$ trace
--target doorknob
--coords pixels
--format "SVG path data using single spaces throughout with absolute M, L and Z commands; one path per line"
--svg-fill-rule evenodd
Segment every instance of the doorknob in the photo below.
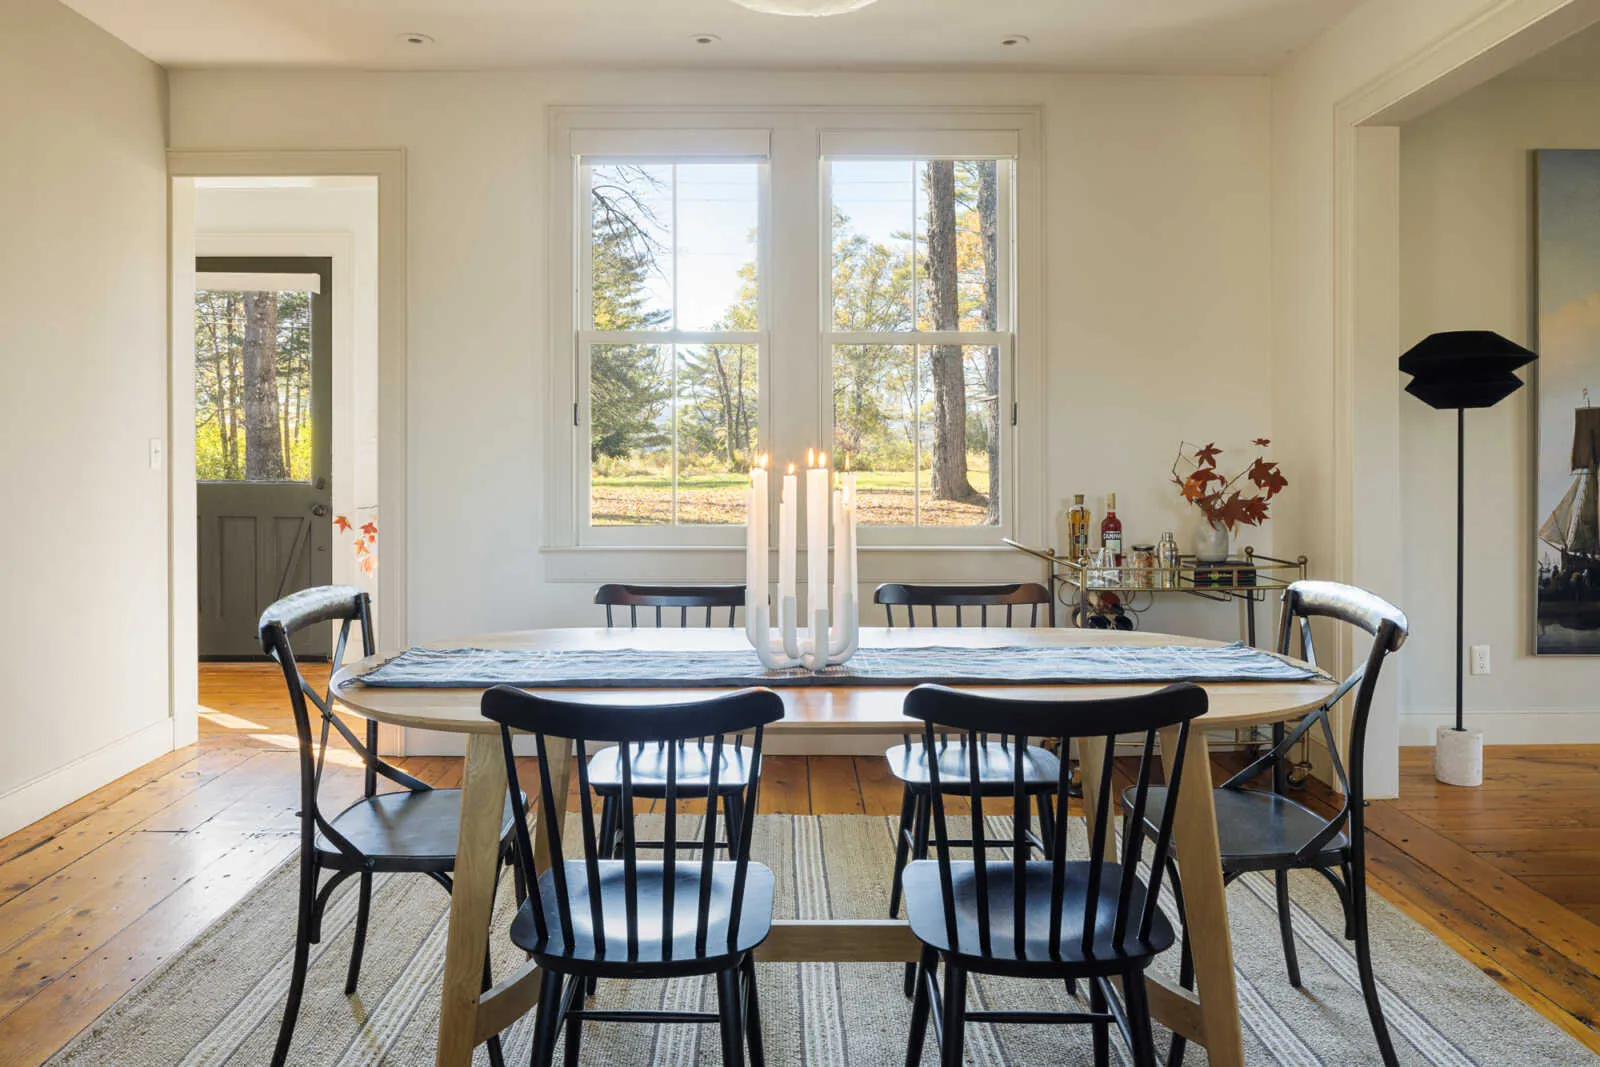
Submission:
M 317 517 L 326 517 L 329 513 L 329 508 L 326 504 L 316 503 L 311 508 L 311 513 Z

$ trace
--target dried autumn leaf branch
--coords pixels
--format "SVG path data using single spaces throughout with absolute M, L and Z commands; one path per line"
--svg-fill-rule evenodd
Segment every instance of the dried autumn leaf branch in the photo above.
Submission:
M 1269 516 L 1269 502 L 1289 484 L 1277 463 L 1266 458 L 1262 450 L 1270 445 L 1269 439 L 1257 438 L 1251 443 L 1258 451 L 1252 462 L 1231 477 L 1218 468 L 1218 461 L 1224 451 L 1213 442 L 1200 447 L 1182 442 L 1172 468 L 1172 479 L 1183 498 L 1197 506 L 1209 521 L 1224 524 L 1231 532 L 1239 525 L 1261 525 Z

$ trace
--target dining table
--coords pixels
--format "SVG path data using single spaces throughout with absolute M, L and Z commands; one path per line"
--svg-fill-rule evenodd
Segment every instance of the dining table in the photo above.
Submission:
M 483 686 L 385 687 L 364 684 L 361 677 L 394 658 L 391 651 L 342 666 L 331 679 L 332 696 L 352 713 L 387 725 L 467 735 L 458 845 L 442 987 L 436 1062 L 439 1067 L 468 1067 L 477 1046 L 507 1028 L 536 1005 L 540 975 L 531 959 L 484 991 L 483 962 L 489 943 L 507 777 L 500 727 L 479 714 Z M 1193 952 L 1194 990 L 1186 990 L 1153 975 L 1145 977 L 1154 1018 L 1205 1048 L 1213 1067 L 1242 1067 L 1242 1031 L 1213 801 L 1210 753 L 1203 728 L 1184 747 L 1183 787 L 1175 817 L 1172 845 L 1183 887 L 1183 904 Z M 776 688 L 785 705 L 784 718 L 767 727 L 768 736 L 811 739 L 881 737 L 887 744 L 922 727 L 901 712 L 908 686 L 871 684 L 844 678 Z M 920 959 L 920 946 L 903 918 L 777 919 L 756 957 L 761 962 L 905 963 Z M 663 654 L 749 649 L 745 632 L 734 629 L 612 629 L 560 628 L 473 635 L 427 644 L 429 648 Z M 862 628 L 859 641 L 863 650 L 919 646 L 944 649 L 1098 647 L 1154 650 L 1161 646 L 1219 647 L 1222 643 L 1169 634 L 1066 628 Z M 1209 729 L 1229 730 L 1296 720 L 1332 697 L 1336 683 L 1320 673 L 1293 681 L 1235 680 L 1205 683 L 1210 705 L 1200 724 Z M 681 681 L 666 689 L 620 680 L 596 688 L 526 689 L 570 700 L 634 705 L 681 702 L 728 691 Z M 960 685 L 973 692 L 1027 699 L 1104 699 L 1151 691 L 1175 678 L 1109 683 Z M 1085 800 L 1096 797 L 1104 754 L 1101 741 L 1079 739 L 1079 764 Z M 553 796 L 568 797 L 571 758 L 568 746 L 550 747 Z M 550 861 L 547 813 L 534 814 L 534 866 L 543 871 Z M 1162 733 L 1162 752 L 1170 779 L 1177 727 Z

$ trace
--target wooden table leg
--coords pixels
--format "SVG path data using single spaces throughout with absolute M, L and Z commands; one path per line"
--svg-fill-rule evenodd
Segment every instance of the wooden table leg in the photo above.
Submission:
M 498 868 L 499 834 L 508 786 L 501 739 L 498 733 L 473 733 L 469 737 L 464 776 L 457 853 L 447 939 L 436 1062 L 439 1067 L 470 1067 L 477 1040 L 477 1018 L 483 978 L 483 964 L 490 934 L 492 899 Z
M 552 791 L 561 810 L 558 816 L 564 818 L 567 799 L 570 787 L 572 756 L 572 742 L 547 737 L 547 759 L 550 771 Z M 535 870 L 541 872 L 548 868 L 551 855 L 550 820 L 545 818 L 542 810 L 535 821 L 533 847 Z
M 1106 743 L 1101 737 L 1077 738 L 1079 753 L 1079 771 L 1082 788 L 1082 802 L 1087 824 L 1092 830 L 1097 816 L 1098 802 L 1102 787 L 1102 772 Z M 1115 832 L 1116 824 L 1114 820 L 1109 826 L 1105 841 L 1106 859 L 1115 862 L 1118 847 Z M 1117 819 L 1116 800 L 1113 796 L 1111 819 Z
M 1209 748 L 1201 722 L 1190 733 L 1183 767 L 1180 802 L 1175 813 L 1172 843 L 1182 881 L 1187 926 L 1193 955 L 1201 1037 L 1212 1067 L 1243 1067 L 1242 1034 L 1229 923 L 1215 814 Z M 1169 781 L 1174 770 L 1177 727 L 1162 731 L 1161 742 L 1163 760 Z M 1152 1008 L 1171 998 L 1152 996 Z

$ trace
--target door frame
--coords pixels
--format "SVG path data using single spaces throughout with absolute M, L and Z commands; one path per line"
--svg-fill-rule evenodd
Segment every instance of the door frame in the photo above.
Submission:
M 193 178 L 212 177 L 371 176 L 378 181 L 378 493 L 382 508 L 383 563 L 378 569 L 377 636 L 383 648 L 407 645 L 407 344 L 406 161 L 404 149 L 353 150 L 315 149 L 247 151 L 175 150 L 168 152 L 171 288 L 169 318 L 169 642 L 174 747 L 195 743 L 198 733 L 197 515 L 193 416 L 193 300 L 196 245 Z M 385 753 L 401 754 L 403 730 L 382 730 L 379 745 Z

